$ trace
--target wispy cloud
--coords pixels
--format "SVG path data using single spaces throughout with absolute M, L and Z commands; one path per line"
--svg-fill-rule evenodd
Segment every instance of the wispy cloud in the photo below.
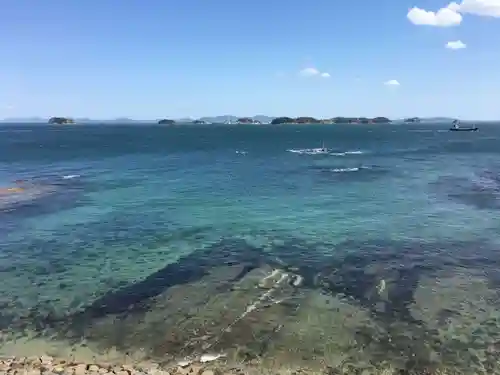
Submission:
M 305 68 L 300 71 L 299 74 L 300 75 L 304 77 L 310 77 L 319 75 L 321 73 L 316 68 L 310 67 L 309 68 Z
M 299 75 L 303 77 L 310 77 L 319 76 L 323 78 L 330 78 L 330 74 L 326 72 L 321 72 L 317 69 L 313 67 L 307 67 L 309 68 L 305 68 L 300 71 L 299 70 Z
M 384 81 L 384 85 L 389 86 L 400 86 L 400 84 L 398 80 L 392 79 L 390 80 L 389 80 L 385 82 Z
M 456 40 L 458 41 L 452 41 L 448 42 L 445 46 L 445 48 L 455 50 L 461 49 L 465 49 L 467 47 L 465 43 L 464 43 L 460 40 Z

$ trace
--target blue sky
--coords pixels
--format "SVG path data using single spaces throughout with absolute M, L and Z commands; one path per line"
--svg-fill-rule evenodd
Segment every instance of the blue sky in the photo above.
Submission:
M 129 117 L 139 119 L 233 114 L 238 116 L 262 114 L 270 115 L 355 116 L 451 116 L 469 119 L 500 119 L 500 0 L 467 0 L 449 7 L 449 2 L 433 0 L 335 0 L 286 1 L 282 0 L 98 0 L 3 0 L 0 15 L 0 118 L 54 115 L 99 118 Z M 460 46 L 460 40 L 467 48 L 449 49 L 444 45 Z M 400 85 L 385 85 L 395 79 Z

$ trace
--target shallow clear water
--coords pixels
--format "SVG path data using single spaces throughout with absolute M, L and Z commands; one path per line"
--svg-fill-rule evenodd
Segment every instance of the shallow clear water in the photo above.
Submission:
M 453 133 L 438 125 L 284 126 L 205 126 L 201 127 L 115 126 L 50 127 L 13 125 L 2 128 L 0 140 L 0 186 L 11 187 L 21 178 L 21 192 L 0 191 L 0 322 L 6 344 L 28 334 L 52 340 L 69 340 L 75 348 L 82 343 L 100 353 L 110 348 L 127 353 L 141 351 L 148 356 L 179 357 L 209 350 L 225 351 L 241 361 L 259 358 L 311 366 L 321 358 L 332 366 L 422 368 L 442 366 L 475 370 L 493 368 L 500 349 L 500 332 L 497 294 L 500 234 L 500 127 L 485 124 L 477 133 Z M 318 149 L 324 141 L 327 153 Z

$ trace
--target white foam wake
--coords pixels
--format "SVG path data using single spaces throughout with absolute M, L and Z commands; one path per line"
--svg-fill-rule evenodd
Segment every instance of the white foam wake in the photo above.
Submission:
M 337 168 L 331 169 L 332 172 L 337 173 L 354 172 L 358 171 L 362 168 L 356 167 L 352 167 L 350 168 Z
M 288 149 L 287 152 L 296 153 L 296 154 L 305 155 L 325 155 L 338 156 L 359 155 L 364 154 L 365 152 L 361 150 L 356 150 L 341 152 L 333 152 L 332 150 L 321 148 L 306 148 L 304 149 Z
M 293 153 L 310 155 L 327 154 L 329 154 L 329 151 L 322 148 L 312 148 L 310 149 L 289 149 L 286 151 Z
M 62 179 L 71 179 L 78 178 L 81 176 L 77 174 L 73 174 L 75 175 L 68 175 L 62 176 Z

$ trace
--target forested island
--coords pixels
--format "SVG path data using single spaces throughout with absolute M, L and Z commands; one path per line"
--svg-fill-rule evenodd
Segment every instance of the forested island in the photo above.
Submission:
M 159 123 L 157 124 L 162 125 L 174 125 L 177 123 L 173 120 L 169 119 L 163 119 L 157 122 Z
M 337 117 L 329 119 L 318 119 L 311 117 L 299 117 L 295 118 L 285 117 L 279 117 L 272 120 L 270 124 L 316 124 L 320 123 L 327 124 L 362 124 L 389 123 L 392 121 L 385 117 L 366 118 L 364 117 L 357 118 L 347 117 Z
M 405 118 L 404 121 L 406 123 L 420 123 L 421 121 L 422 120 L 418 117 L 414 117 L 410 118 Z
M 74 124 L 75 122 L 73 119 L 65 117 L 53 117 L 48 120 L 49 125 L 50 124 L 62 125 L 65 124 Z
M 391 123 L 392 121 L 386 117 L 376 117 L 372 118 L 360 117 L 336 117 L 323 119 L 306 116 L 296 117 L 289 117 L 285 116 L 276 118 L 263 116 L 245 117 L 223 116 L 212 118 L 201 118 L 196 120 L 190 119 L 170 119 L 166 118 L 154 121 L 144 121 L 124 119 L 104 120 L 77 119 L 77 121 L 69 117 L 52 117 L 48 120 L 48 124 L 59 125 L 74 124 L 77 122 L 81 124 L 98 122 L 101 123 L 127 123 L 134 122 L 153 123 L 155 122 L 160 125 L 185 125 L 189 124 L 202 125 L 218 124 L 247 125 L 252 124 L 256 125 L 267 124 L 271 124 L 275 125 L 282 124 L 378 124 Z M 419 117 L 403 119 L 406 122 L 420 122 Z

